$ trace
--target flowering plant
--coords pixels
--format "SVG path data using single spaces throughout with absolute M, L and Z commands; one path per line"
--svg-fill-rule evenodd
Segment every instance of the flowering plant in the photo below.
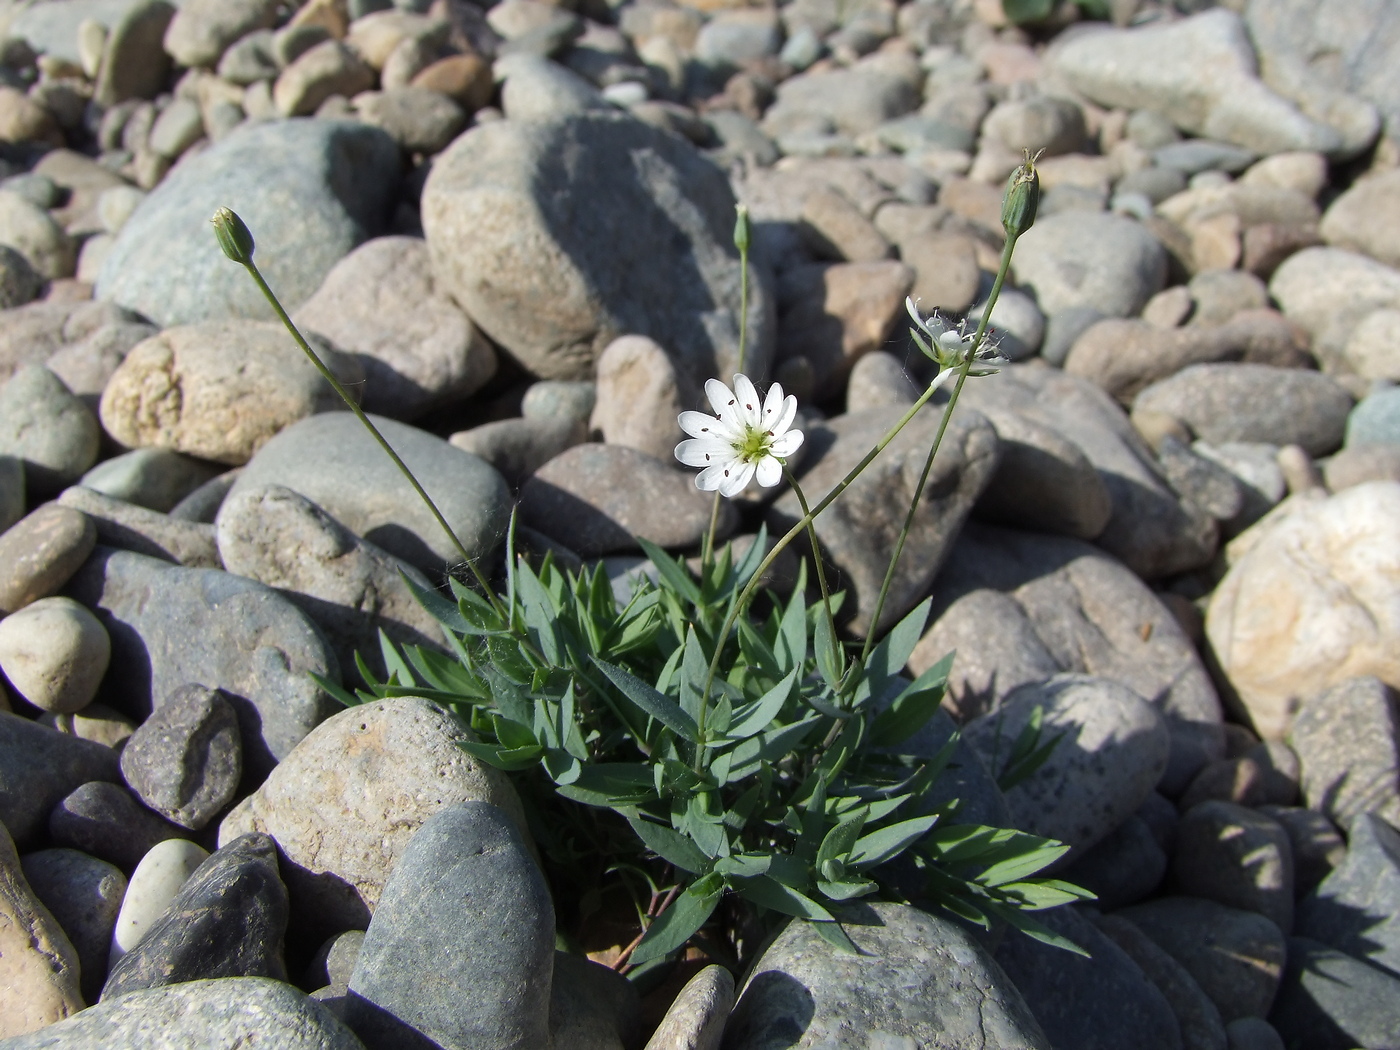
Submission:
M 785 462 L 802 444 L 795 399 L 773 383 L 763 398 L 741 368 L 731 387 L 712 379 L 704 388 L 714 414 L 683 412 L 677 456 L 718 503 L 751 483 L 792 485 L 804 509 L 802 521 L 772 543 L 763 531 L 742 555 L 733 546 L 713 550 L 714 519 L 697 567 L 641 539 L 659 579 L 641 579 L 626 602 L 617 599 L 601 564 L 566 572 L 548 555 L 537 565 L 515 551 L 512 522 L 500 587 L 457 544 L 477 586 L 450 579 L 451 597 L 408 583 L 441 624 L 453 654 L 381 640 L 388 677 L 380 682 L 360 663 L 368 688 L 352 695 L 328 680 L 321 685 L 348 705 L 404 694 L 428 697 L 455 711 L 476 737 L 462 747 L 484 762 L 515 774 L 552 881 L 566 940 L 586 927 L 607 875 L 633 893 L 637 933 L 611 960 L 636 976 L 692 943 L 736 969 L 762 938 L 764 917 L 797 916 L 842 950 L 855 951 L 841 924 L 844 903 L 871 893 L 938 906 L 985 927 L 996 916 L 1043 940 L 1074 949 L 1029 913 L 1087 896 L 1082 889 L 1035 874 L 1066 852 L 1066 846 L 1013 830 L 957 823 L 959 803 L 941 776 L 952 767 L 975 764 L 940 707 L 952 654 L 913 681 L 901 673 L 930 613 L 927 599 L 882 638 L 865 637 L 853 659 L 834 626 L 843 595 L 828 591 L 812 524 L 942 385 L 954 384 L 943 427 L 964 381 L 996 361 L 984 348 L 986 325 L 1035 186 L 1033 164 L 1008 189 L 1008 244 L 984 319 L 973 335 L 910 308 L 913 339 L 940 369 L 916 403 L 833 491 L 811 508 Z M 804 531 L 811 539 L 821 603 L 807 604 L 805 562 L 793 592 L 756 613 L 754 599 L 776 556 Z M 227 254 L 250 270 L 304 350 L 316 359 L 257 275 L 251 235 L 233 213 L 220 211 L 214 225 Z M 1022 777 L 1048 752 L 1031 734 L 1016 741 L 1003 777 Z M 747 274 L 748 225 L 741 209 L 735 240 Z M 913 502 L 917 505 L 943 430 L 939 430 Z M 890 587 L 887 573 L 872 623 Z

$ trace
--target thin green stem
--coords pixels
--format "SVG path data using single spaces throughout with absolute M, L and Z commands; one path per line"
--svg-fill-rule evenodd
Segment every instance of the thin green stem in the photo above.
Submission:
M 814 564 L 822 600 L 825 616 L 833 640 L 837 639 L 828 586 L 814 521 L 815 516 L 811 512 L 804 494 L 795 478 L 784 463 L 783 471 L 798 500 L 806 522 L 806 529 L 809 536 Z
M 932 384 L 846 476 L 776 542 L 771 550 L 763 559 L 733 605 L 716 639 L 715 647 L 701 694 L 701 725 L 709 700 L 710 691 L 729 634 L 735 622 L 757 590 L 767 571 L 779 555 L 827 507 L 839 497 L 914 417 L 937 390 Z
M 1017 236 L 1011 233 L 1007 238 L 992 289 L 976 330 L 972 344 L 958 370 L 957 378 L 914 491 L 910 506 L 896 541 L 870 620 L 860 657 L 862 665 L 868 657 L 880 626 L 880 621 L 905 543 L 912 526 L 937 453 L 947 429 L 955 406 L 985 336 L 993 310 L 1007 275 Z
M 498 616 L 505 622 L 507 616 L 488 580 L 484 577 L 476 563 L 434 502 L 411 471 L 356 402 L 315 352 L 290 318 L 252 260 L 243 263 L 253 279 L 295 341 L 324 378 L 366 428 L 408 481 L 455 547 Z

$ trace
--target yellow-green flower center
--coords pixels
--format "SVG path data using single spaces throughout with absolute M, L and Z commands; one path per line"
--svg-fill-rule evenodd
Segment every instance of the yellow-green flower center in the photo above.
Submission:
M 755 463 L 767 454 L 773 437 L 770 432 L 751 427 L 745 427 L 743 437 L 733 446 L 737 454 L 742 461 L 750 463 Z

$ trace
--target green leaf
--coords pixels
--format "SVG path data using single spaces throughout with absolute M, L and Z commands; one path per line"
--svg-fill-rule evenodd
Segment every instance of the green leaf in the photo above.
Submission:
M 688 568 L 661 548 L 644 538 L 638 537 L 638 542 L 647 556 L 655 565 L 662 580 L 675 592 L 679 594 L 692 604 L 698 606 L 704 604 L 699 586 L 695 582 Z
M 516 583 L 519 604 L 522 610 L 525 625 L 530 638 L 550 665 L 559 666 L 562 661 L 562 647 L 559 635 L 559 610 L 554 604 L 544 586 L 522 556 L 516 571 Z
M 728 740 L 745 740 L 767 728 L 777 717 L 790 698 L 800 672 L 795 668 L 758 700 L 735 711 L 732 723 L 725 735 Z
M 709 866 L 709 858 L 691 841 L 671 828 L 644 819 L 635 811 L 622 813 L 629 824 L 648 849 L 682 870 L 697 874 L 704 873 Z
M 1087 958 L 1091 957 L 1087 951 L 1072 941 L 1048 928 L 1025 912 L 1015 908 L 992 901 L 986 901 L 985 908 L 1028 936 L 1049 946 L 1056 947 Z
M 1097 899 L 1097 894 L 1061 880 L 1045 879 L 1004 884 L 998 888 L 1001 893 L 1012 898 L 1018 908 L 1029 911 L 1042 910 L 1078 901 Z
M 1043 869 L 1068 852 L 1069 846 L 1058 843 L 1042 846 L 1036 844 L 1046 840 L 1039 840 L 1032 836 L 1025 836 L 1032 841 L 1025 843 L 1024 852 L 991 865 L 977 877 L 977 882 L 988 887 L 999 887 L 1016 882 Z
M 799 571 L 799 584 L 794 590 L 781 621 L 775 652 L 783 669 L 801 668 L 806 661 L 808 650 L 808 635 L 803 583 L 805 579 L 805 561 L 801 561 Z
M 679 949 L 708 921 L 722 895 L 722 884 L 720 880 L 707 877 L 690 884 L 652 924 L 630 958 L 631 963 L 638 965 L 663 957 Z
M 891 747 L 902 743 L 923 728 L 937 711 L 945 693 L 947 681 L 955 654 L 949 653 L 910 684 L 874 720 L 871 727 L 871 747 Z
M 1041 22 L 1048 18 L 1053 10 L 1054 0 L 1002 0 L 1002 9 L 1007 19 L 1015 25 L 1024 25 Z
M 698 725 L 705 702 L 701 691 L 708 673 L 709 661 L 703 650 L 693 627 L 687 630 L 680 673 L 680 688 L 679 693 L 681 709 Z
M 579 760 L 562 749 L 548 749 L 544 752 L 542 763 L 547 773 L 557 785 L 566 786 L 576 781 L 582 772 L 583 766 Z
M 533 731 L 528 727 L 497 714 L 492 714 L 493 729 L 497 739 L 504 748 L 512 749 L 533 746 L 539 743 Z
M 999 788 L 1005 792 L 1032 776 L 1043 766 L 1067 731 L 1063 731 L 1041 744 L 1044 708 L 1038 704 L 1033 710 L 1014 743 L 1006 764 L 997 778 Z
M 812 922 L 811 924 L 815 932 L 824 940 L 843 953 L 853 955 L 860 955 L 861 953 L 839 922 Z
M 543 749 L 537 746 L 513 749 L 482 743 L 466 741 L 458 741 L 458 747 L 475 757 L 497 768 L 507 771 L 519 771 L 531 768 L 537 764 Z
M 389 677 L 388 682 L 410 687 L 417 684 L 411 668 L 403 658 L 397 648 L 381 628 L 378 632 L 378 638 L 382 656 Z
M 767 531 L 766 524 L 761 524 L 754 540 L 750 545 L 743 558 L 735 567 L 732 589 L 737 590 L 741 589 L 747 584 L 762 562 L 767 553 Z
M 832 915 L 819 903 L 799 891 L 784 885 L 768 875 L 735 880 L 735 888 L 744 899 L 774 911 L 794 917 L 829 922 L 834 921 Z
M 698 728 L 693 718 L 679 707 L 676 702 L 658 692 L 646 683 L 621 667 L 603 661 L 595 657 L 593 661 L 618 690 L 639 709 L 656 719 L 683 739 L 691 743 L 698 742 Z
M 484 673 L 491 692 L 492 699 L 497 710 L 509 721 L 522 725 L 532 725 L 532 704 L 521 690 L 518 685 L 501 673 L 496 666 L 489 665 L 484 668 Z
M 744 878 L 754 877 L 766 874 L 773 858 L 767 854 L 745 853 L 718 858 L 714 865 L 714 871 L 722 875 Z
M 819 870 L 828 861 L 846 857 L 858 839 L 865 823 L 866 816 L 863 811 L 855 816 L 836 825 L 825 835 L 816 855 L 816 865 Z
M 827 686 L 834 691 L 839 688 L 845 668 L 845 653 L 832 631 L 831 622 L 823 615 L 818 618 L 814 632 L 814 645 L 817 668 Z
M 733 749 L 734 759 L 730 774 L 731 781 L 739 780 L 756 772 L 766 762 L 776 761 L 795 751 L 823 720 L 816 715 L 797 722 L 763 733 L 737 744 Z
M 358 706 L 366 702 L 366 700 L 349 692 L 339 683 L 333 681 L 327 677 L 316 672 L 310 672 L 310 677 L 322 690 L 346 707 Z
M 417 602 L 440 623 L 449 629 L 460 634 L 470 633 L 471 627 L 463 617 L 459 606 L 448 600 L 435 590 L 421 586 L 414 577 L 400 570 L 400 577 Z
M 877 696 L 885 682 L 901 673 L 924 631 L 932 603 L 932 597 L 925 599 L 899 622 L 872 650 L 864 671 L 872 683 L 872 690 Z
M 860 869 L 876 866 L 893 858 L 927 834 L 939 820 L 937 814 L 909 819 L 877 830 L 857 840 L 850 853 L 850 865 Z
M 817 889 L 829 899 L 837 901 L 844 901 L 864 896 L 876 891 L 878 887 L 876 883 L 868 880 L 830 882 L 823 880 L 817 880 Z

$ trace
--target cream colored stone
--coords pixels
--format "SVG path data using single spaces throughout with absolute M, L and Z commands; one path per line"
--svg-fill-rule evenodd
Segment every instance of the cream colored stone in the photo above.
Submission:
M 236 320 L 172 327 L 134 347 L 110 379 L 101 399 L 100 416 L 107 432 L 127 447 L 163 447 L 222 463 L 240 465 L 285 426 L 314 413 L 338 408 L 342 403 L 278 323 Z M 354 358 L 323 348 L 321 358 L 348 389 L 355 389 L 363 374 Z
M 22 873 L 14 843 L 4 825 L 0 823 L 0 1039 L 21 1035 L 62 1020 L 85 1008 L 79 990 L 79 970 L 77 953 L 55 919 L 34 895 Z
M 109 960 L 112 965 L 134 947 L 153 923 L 162 916 L 182 886 L 210 854 L 201 847 L 188 839 L 165 839 L 149 850 L 134 869 L 115 924 Z
M 650 338 L 633 335 L 616 339 L 604 349 L 597 366 L 597 398 L 590 422 L 590 430 L 601 433 L 605 442 L 638 449 L 664 461 L 670 461 L 676 446 L 684 437 L 677 421 L 680 411 L 698 407 L 699 392 L 679 373 L 663 348 Z
M 110 640 L 101 622 L 86 608 L 71 598 L 54 596 L 39 600 L 0 621 L 0 667 L 12 687 L 29 702 L 47 711 L 70 714 L 87 706 L 95 695 L 110 660 Z
M 1372 674 L 1394 687 L 1400 687 L 1400 483 L 1382 481 L 1358 485 L 1329 498 L 1314 496 L 1288 501 L 1239 538 L 1229 551 L 1233 564 L 1212 597 L 1206 621 L 1207 636 L 1217 661 L 1237 694 L 1240 709 L 1263 739 L 1282 740 L 1301 702 L 1348 678 Z

